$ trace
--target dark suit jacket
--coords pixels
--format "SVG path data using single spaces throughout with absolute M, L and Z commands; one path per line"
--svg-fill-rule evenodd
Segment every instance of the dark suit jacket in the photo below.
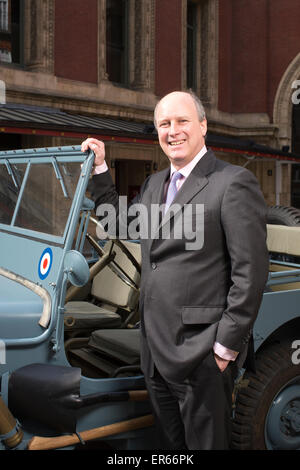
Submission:
M 192 372 L 212 349 L 215 341 L 239 353 L 243 357 L 260 304 L 268 273 L 268 253 L 266 245 L 266 207 L 256 179 L 252 173 L 243 167 L 232 165 L 220 160 L 209 150 L 195 167 L 173 201 L 182 207 L 186 204 L 204 204 L 204 243 L 201 249 L 186 249 L 187 239 L 164 239 L 158 238 L 141 240 L 142 250 L 142 271 L 140 303 L 142 338 L 142 368 L 146 374 L 153 374 L 153 362 L 162 375 L 171 382 L 180 382 Z M 152 204 L 162 203 L 165 184 L 171 171 L 167 169 L 149 177 L 142 187 L 138 200 L 149 209 Z M 97 205 L 111 201 L 117 208 L 118 200 L 109 172 L 92 177 L 91 191 Z M 161 228 L 169 221 L 172 230 L 176 215 L 171 214 L 162 220 Z

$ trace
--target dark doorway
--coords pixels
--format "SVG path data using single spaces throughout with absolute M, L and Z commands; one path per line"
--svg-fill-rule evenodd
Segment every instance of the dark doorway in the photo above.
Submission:
M 22 136 L 19 134 L 2 134 L 1 132 L 0 137 L 0 150 L 14 150 L 21 149 L 22 147 Z
M 115 160 L 116 187 L 119 195 L 124 195 L 128 196 L 129 201 L 133 199 L 139 192 L 142 184 L 147 176 L 151 174 L 152 162 L 148 161 L 132 160 Z

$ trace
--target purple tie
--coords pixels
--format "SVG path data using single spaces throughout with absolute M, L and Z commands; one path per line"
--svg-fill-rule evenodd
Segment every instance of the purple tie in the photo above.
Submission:
M 179 172 L 177 171 L 173 173 L 168 189 L 166 198 L 165 207 L 165 214 L 172 203 L 172 202 L 175 197 L 178 190 L 177 189 L 176 183 L 183 175 Z

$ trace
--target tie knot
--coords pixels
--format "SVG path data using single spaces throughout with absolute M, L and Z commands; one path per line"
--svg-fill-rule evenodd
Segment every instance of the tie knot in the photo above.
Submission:
M 175 183 L 182 177 L 182 175 L 179 171 L 175 171 L 177 172 L 174 172 L 171 178 L 172 183 L 176 184 Z

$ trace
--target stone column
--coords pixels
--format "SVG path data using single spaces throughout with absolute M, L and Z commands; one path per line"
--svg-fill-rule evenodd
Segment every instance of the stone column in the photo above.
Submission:
M 31 71 L 36 71 L 53 73 L 54 69 L 54 0 L 27 0 L 24 4 L 24 66 Z

